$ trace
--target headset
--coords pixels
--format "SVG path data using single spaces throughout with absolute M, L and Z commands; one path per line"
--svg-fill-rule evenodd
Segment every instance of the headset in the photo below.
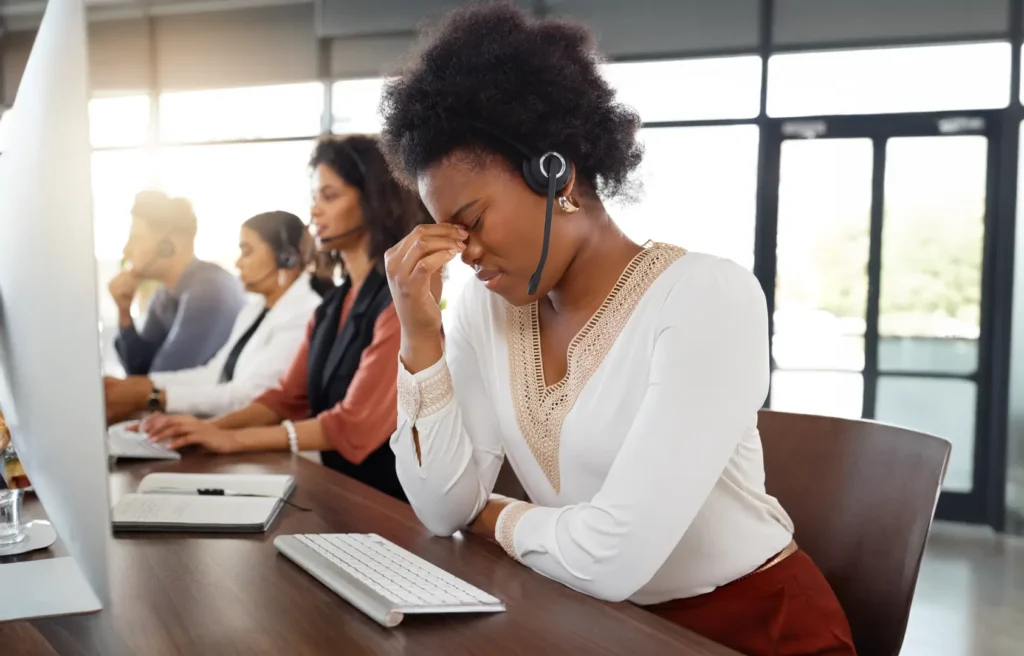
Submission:
M 357 152 L 347 140 L 341 140 L 337 143 L 348 153 L 358 169 L 363 179 L 363 184 L 366 185 L 367 173 L 367 168 L 364 162 Z
M 160 239 L 155 246 L 155 248 L 153 260 L 163 258 L 170 258 L 174 256 L 176 251 L 173 241 L 166 235 Z
M 541 257 L 537 268 L 529 281 L 528 294 L 532 297 L 537 291 L 548 253 L 554 201 L 557 194 L 565 190 L 571 180 L 573 168 L 572 162 L 557 151 L 548 151 L 540 155 L 494 128 L 481 123 L 473 122 L 473 126 L 509 145 L 523 156 L 521 171 L 523 178 L 528 187 L 536 193 L 547 198 Z
M 138 268 L 132 266 L 131 271 L 144 271 L 150 267 L 153 263 L 160 259 L 168 259 L 174 256 L 176 252 L 175 246 L 168 233 L 161 237 L 154 246 L 154 254 L 145 262 L 143 266 Z
M 273 244 L 269 244 L 274 252 L 275 258 L 275 263 L 273 268 L 264 275 L 255 281 L 248 283 L 248 286 L 253 287 L 261 284 L 275 274 L 279 275 L 282 270 L 296 269 L 302 266 L 302 259 L 298 247 L 290 242 L 287 231 L 283 224 L 279 226 L 280 238 L 280 244 L 276 246 Z
M 159 259 L 168 259 L 174 257 L 176 253 L 176 248 L 174 242 L 169 238 L 176 229 L 172 228 L 166 230 L 158 240 L 154 246 L 154 250 L 153 254 L 140 269 L 142 271 L 146 270 L 155 262 Z M 165 195 L 163 195 L 167 203 L 178 199 L 171 199 Z M 166 206 L 163 210 L 157 210 L 158 214 L 165 215 Z
M 333 241 L 337 241 L 343 239 L 364 229 L 364 224 L 360 224 L 337 235 L 323 236 L 317 238 L 321 244 L 327 243 Z
M 275 257 L 277 269 L 293 269 L 301 267 L 301 257 L 297 245 L 290 243 L 285 226 L 282 224 L 280 227 L 281 245 L 280 249 L 275 249 Z

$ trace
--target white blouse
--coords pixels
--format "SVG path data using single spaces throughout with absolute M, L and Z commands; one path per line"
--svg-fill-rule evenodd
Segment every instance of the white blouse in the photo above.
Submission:
M 767 314 L 763 292 L 753 275 L 730 261 L 655 243 L 632 260 L 604 304 L 570 344 L 566 378 L 545 388 L 536 306 L 514 307 L 476 283 L 466 287 L 447 335 L 445 359 L 413 376 L 399 366 L 399 422 L 391 441 L 400 480 L 419 519 L 436 535 L 450 535 L 467 525 L 485 505 L 506 456 L 533 503 L 508 505 L 499 518 L 496 538 L 513 557 L 542 574 L 600 599 L 651 604 L 706 593 L 755 570 L 792 541 L 793 523 L 777 501 L 765 492 L 762 448 L 755 422 L 769 385 Z M 421 458 L 417 457 L 412 428 L 418 431 Z
M 243 348 L 235 364 L 234 375 L 230 382 L 221 382 L 220 378 L 225 365 L 238 340 L 247 332 L 266 307 L 264 296 L 251 295 L 236 318 L 231 335 L 225 344 L 205 365 L 180 371 L 153 373 L 150 377 L 155 386 L 166 391 L 166 412 L 211 416 L 228 413 L 240 409 L 278 382 L 294 359 L 308 332 L 310 321 L 322 298 L 311 288 L 310 274 L 304 273 L 295 280 L 267 313 L 264 319 Z

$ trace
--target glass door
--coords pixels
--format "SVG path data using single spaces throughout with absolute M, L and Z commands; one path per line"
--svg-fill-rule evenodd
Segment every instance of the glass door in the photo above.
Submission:
M 839 139 L 784 140 L 781 145 L 777 238 L 777 259 L 772 340 L 773 363 L 771 407 L 778 410 L 856 418 L 863 416 L 867 281 L 871 216 L 873 147 L 871 138 L 843 138 Z
M 988 139 L 981 135 L 894 137 L 886 142 L 878 324 L 877 377 L 872 417 L 885 422 L 914 428 L 946 438 L 953 445 L 943 490 L 969 494 L 973 488 L 978 398 L 979 340 L 981 325 L 982 264 L 986 214 Z
M 787 411 L 873 419 L 931 433 L 950 441 L 953 447 L 938 514 L 947 519 L 983 522 L 986 412 L 988 371 L 981 336 L 987 327 L 983 283 L 986 222 L 991 213 L 992 118 L 983 113 L 966 116 L 841 117 L 833 119 L 773 123 L 768 148 L 778 165 L 777 198 L 768 223 L 774 222 L 774 260 L 758 267 L 769 293 L 772 312 L 772 384 L 769 407 Z

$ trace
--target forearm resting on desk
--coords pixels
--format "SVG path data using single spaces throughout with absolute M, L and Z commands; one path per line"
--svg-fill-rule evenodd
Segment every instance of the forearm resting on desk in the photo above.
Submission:
M 443 359 L 414 375 L 401 367 L 399 375 L 399 414 L 398 429 L 391 439 L 398 476 L 418 517 L 431 532 L 437 535 L 450 535 L 470 524 L 485 507 L 503 460 L 503 452 L 498 439 L 499 432 L 490 418 L 493 411 L 484 386 L 472 378 L 468 361 L 464 362 L 456 348 L 446 357 L 465 371 L 467 384 L 461 388 L 462 398 L 456 401 L 447 362 Z M 471 408 L 473 412 L 464 412 L 460 402 Z M 480 438 L 471 440 L 470 432 Z
M 220 416 L 212 421 L 213 425 L 220 429 L 231 430 L 279 425 L 284 418 L 267 406 L 259 403 L 252 403 L 237 411 Z
M 247 451 L 271 451 L 288 450 L 290 446 L 286 429 L 280 425 L 274 425 L 244 429 L 235 431 L 236 438 L 242 450 Z M 322 450 L 331 448 L 325 438 L 319 421 L 315 419 L 311 419 L 294 423 L 299 450 L 303 451 Z

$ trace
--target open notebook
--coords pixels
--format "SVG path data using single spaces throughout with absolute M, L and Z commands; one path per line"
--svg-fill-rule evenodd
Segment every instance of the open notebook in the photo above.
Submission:
M 264 532 L 274 520 L 295 486 L 294 477 L 286 475 L 197 474 L 155 473 L 146 476 L 139 485 L 136 493 L 125 494 L 113 508 L 113 527 L 115 531 L 253 532 Z M 222 490 L 225 496 L 200 495 L 199 490 Z

